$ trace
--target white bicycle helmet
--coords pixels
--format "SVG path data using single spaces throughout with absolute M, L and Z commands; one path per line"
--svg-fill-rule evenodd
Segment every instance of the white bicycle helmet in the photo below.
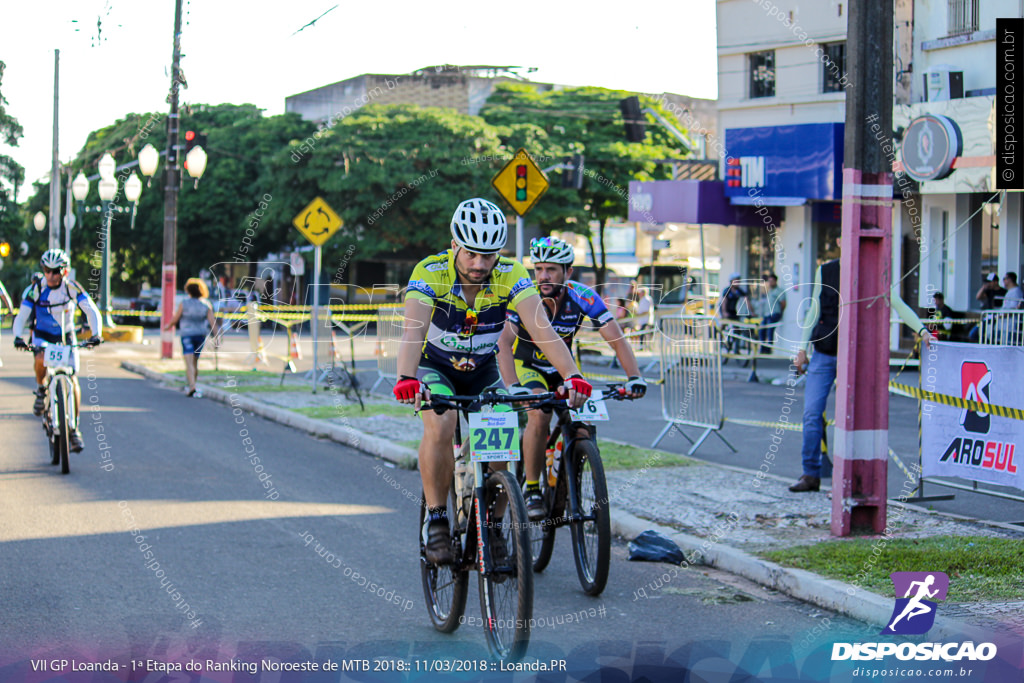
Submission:
M 571 266 L 574 261 L 575 256 L 573 248 L 563 240 L 553 237 L 534 238 L 531 242 L 530 253 L 531 258 L 534 263 L 553 263 Z
M 473 198 L 460 203 L 454 213 L 451 223 L 451 235 L 458 245 L 470 251 L 483 254 L 497 253 L 505 246 L 508 232 L 507 222 L 502 210 L 493 203 L 481 198 Z
M 40 260 L 40 267 L 52 269 L 64 269 L 69 268 L 70 260 L 67 254 L 64 250 L 58 248 L 50 249 L 43 253 Z

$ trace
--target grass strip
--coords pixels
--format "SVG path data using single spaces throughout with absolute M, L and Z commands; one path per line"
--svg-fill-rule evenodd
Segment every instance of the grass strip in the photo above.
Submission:
M 938 536 L 930 538 L 912 539 L 858 538 L 847 540 L 826 541 L 812 545 L 798 546 L 762 553 L 763 557 L 784 566 L 807 570 L 829 578 L 841 580 L 882 595 L 891 597 L 893 588 L 889 573 L 899 571 L 942 571 L 950 576 L 950 585 L 947 600 L 954 602 L 971 602 L 991 600 L 1011 600 L 1024 598 L 1024 564 L 1022 560 L 1022 544 L 1020 540 L 974 536 Z
M 328 405 L 298 408 L 292 408 L 291 410 L 315 419 L 328 419 L 345 417 L 352 418 L 362 418 L 379 416 L 398 417 L 414 417 L 411 407 L 395 404 L 366 404 L 364 412 L 360 410 L 358 404 L 349 402 L 341 406 Z
M 696 460 L 680 455 L 629 445 L 624 445 L 603 440 L 599 438 L 598 443 L 604 468 L 610 470 L 621 470 L 660 467 L 687 466 L 697 464 Z

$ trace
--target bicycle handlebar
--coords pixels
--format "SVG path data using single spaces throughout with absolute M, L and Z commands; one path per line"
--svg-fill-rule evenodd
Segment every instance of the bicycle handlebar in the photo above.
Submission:
M 104 340 L 99 340 L 95 342 L 91 342 L 87 340 L 82 342 L 78 342 L 73 344 L 52 344 L 48 342 L 41 345 L 36 345 L 28 343 L 21 347 L 16 347 L 21 350 L 35 353 L 38 352 L 43 352 L 48 346 L 59 345 L 68 346 L 72 348 L 92 348 L 101 344 Z

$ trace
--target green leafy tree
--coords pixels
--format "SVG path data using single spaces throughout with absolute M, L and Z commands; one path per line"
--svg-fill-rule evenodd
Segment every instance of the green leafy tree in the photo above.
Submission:
M 598 281 L 603 282 L 607 266 L 604 241 L 606 224 L 613 218 L 625 218 L 628 210 L 628 184 L 630 180 L 670 179 L 671 167 L 667 160 L 684 158 L 686 154 L 680 142 L 649 116 L 645 143 L 626 143 L 619 101 L 633 93 L 588 87 L 541 91 L 528 84 L 499 84 L 480 114 L 487 122 L 498 127 L 507 148 L 526 147 L 533 155 L 558 161 L 569 154 L 583 154 L 585 158 L 585 178 L 582 190 L 560 188 L 559 174 L 551 176 L 553 185 L 528 217 L 547 230 L 567 230 L 586 234 L 595 258 Z M 640 95 L 641 107 L 654 109 L 681 130 L 676 118 L 656 100 Z M 594 247 L 591 220 L 597 223 L 598 251 Z
M 260 186 L 287 188 L 271 207 L 270 220 L 276 225 L 290 225 L 291 220 L 316 196 L 321 196 L 344 219 L 344 226 L 324 247 L 325 264 L 333 263 L 354 247 L 353 259 L 368 259 L 381 256 L 414 259 L 446 247 L 450 239 L 449 220 L 458 202 L 471 196 L 492 196 L 490 159 L 503 152 L 496 130 L 481 119 L 440 108 L 422 108 L 412 105 L 368 105 L 329 127 L 324 127 L 308 139 L 293 141 L 288 148 L 280 151 L 266 168 Z M 297 231 L 291 230 L 291 240 L 296 244 L 307 243 Z
M 270 224 L 254 214 L 269 194 L 271 204 L 278 200 L 278 193 L 263 176 L 264 165 L 291 141 L 312 134 L 314 126 L 293 113 L 265 118 L 255 105 L 193 105 L 182 111 L 180 131 L 193 130 L 207 135 L 208 166 L 197 187 L 184 170 L 178 205 L 177 256 L 179 283 L 216 263 L 236 260 L 253 261 L 280 247 L 287 227 Z M 158 283 L 163 255 L 165 157 L 152 181 L 144 188 L 137 207 L 134 230 L 127 215 L 115 214 L 111 230 L 112 291 L 133 296 L 143 281 Z M 89 135 L 84 147 L 71 165 L 72 175 L 81 170 L 87 175 L 95 175 L 98 161 L 106 151 L 111 153 L 119 165 L 132 161 L 147 142 L 162 153 L 166 147 L 166 113 L 132 114 Z M 84 284 L 98 276 L 102 230 L 101 214 L 88 214 L 72 235 L 72 262 Z M 29 206 L 45 203 L 49 184 L 39 184 Z M 99 206 L 98 185 L 94 179 L 85 204 Z M 122 194 L 115 198 L 116 205 L 129 206 Z
M 28 228 L 24 216 L 17 203 L 18 190 L 24 181 L 24 168 L 10 155 L 0 153 L 0 241 L 7 241 L 11 246 L 12 251 L 5 260 L 4 279 L 8 280 L 9 287 L 13 296 L 18 296 L 15 291 L 23 279 L 24 271 L 28 266 L 24 263 L 16 263 L 16 257 L 20 255 L 17 246 L 28 237 Z M 23 128 L 16 118 L 7 112 L 7 101 L 0 90 L 0 141 L 9 146 L 16 148 L 23 134 Z M 0 83 L 1 85 L 6 64 L 0 60 Z

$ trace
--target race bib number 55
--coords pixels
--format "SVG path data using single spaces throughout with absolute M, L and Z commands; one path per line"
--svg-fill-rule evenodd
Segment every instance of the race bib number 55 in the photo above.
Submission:
M 57 368 L 62 367 L 67 367 L 71 365 L 71 347 L 64 345 L 48 345 L 44 352 L 44 366 L 51 367 Z
M 469 415 L 471 461 L 477 462 L 502 461 L 518 461 L 520 457 L 518 426 L 518 417 L 516 413 L 473 413 Z

